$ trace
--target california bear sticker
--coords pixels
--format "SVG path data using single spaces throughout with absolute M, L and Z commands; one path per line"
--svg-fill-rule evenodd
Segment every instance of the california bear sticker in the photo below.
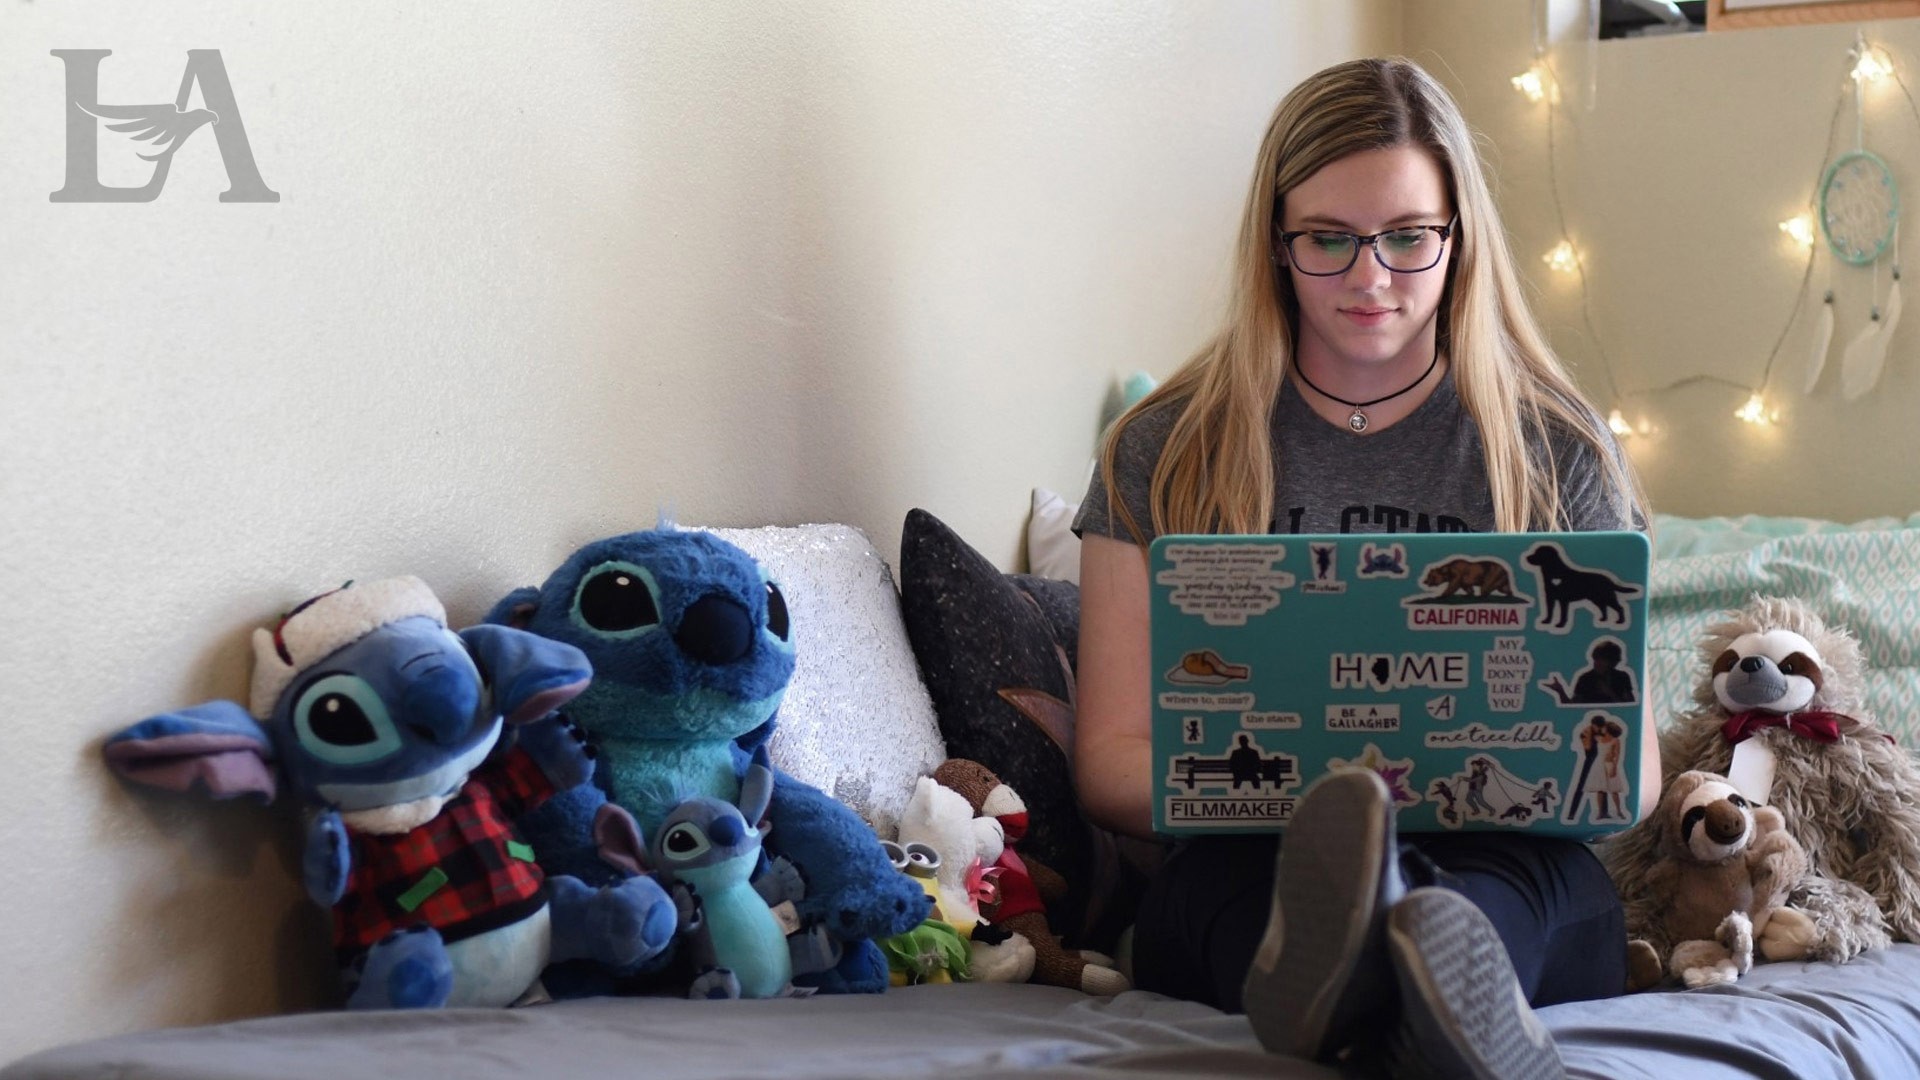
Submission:
M 1525 610 L 1532 602 L 1532 597 L 1517 590 L 1512 569 L 1503 558 L 1459 556 L 1433 561 L 1424 568 L 1418 580 L 1424 592 L 1400 601 L 1407 611 L 1410 630 L 1518 630 L 1525 627 Z

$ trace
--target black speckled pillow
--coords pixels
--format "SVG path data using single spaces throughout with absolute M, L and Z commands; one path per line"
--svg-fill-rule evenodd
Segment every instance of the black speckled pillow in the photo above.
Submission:
M 1140 878 L 1119 858 L 1112 836 L 1085 823 L 1078 810 L 1071 770 L 1079 596 L 1074 583 L 1017 574 L 1003 574 L 931 513 L 916 508 L 908 513 L 903 530 L 900 569 L 904 621 L 951 757 L 980 761 L 1014 789 L 1029 806 L 1029 832 L 1017 849 L 1062 874 L 1071 888 L 1065 902 L 1049 909 L 1053 929 L 1074 944 L 1103 949 L 1131 918 Z

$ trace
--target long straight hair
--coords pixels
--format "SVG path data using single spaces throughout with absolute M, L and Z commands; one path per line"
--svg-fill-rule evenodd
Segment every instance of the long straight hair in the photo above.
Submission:
M 1436 80 L 1409 59 L 1356 60 L 1323 70 L 1300 84 L 1280 102 L 1262 142 L 1237 240 L 1228 313 L 1218 334 L 1111 428 L 1100 455 L 1109 500 L 1137 541 L 1144 539 L 1138 523 L 1115 487 L 1114 466 L 1119 434 L 1139 414 L 1164 402 L 1185 400 L 1150 480 L 1153 532 L 1265 533 L 1272 522 L 1277 470 L 1270 434 L 1270 413 L 1284 377 L 1293 365 L 1298 305 L 1290 280 L 1273 259 L 1278 206 L 1288 192 L 1330 163 L 1358 152 L 1414 145 L 1430 152 L 1446 176 L 1459 220 L 1437 325 L 1438 345 L 1448 354 L 1458 395 L 1480 430 L 1497 531 L 1566 528 L 1569 514 L 1561 502 L 1550 434 L 1564 432 L 1590 447 L 1600 465 L 1606 492 L 1623 513 L 1647 514 L 1638 477 L 1619 457 L 1597 414 L 1556 358 L 1527 305 L 1470 130 L 1454 100 Z

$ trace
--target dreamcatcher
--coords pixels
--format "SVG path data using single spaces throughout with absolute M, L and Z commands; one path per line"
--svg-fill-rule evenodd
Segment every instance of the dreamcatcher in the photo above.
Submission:
M 1855 77 L 1853 91 L 1856 137 L 1853 149 L 1839 156 L 1824 172 L 1819 191 L 1819 225 L 1830 251 L 1823 300 L 1815 327 L 1805 386 L 1810 394 L 1822 374 L 1834 331 L 1834 261 L 1856 268 L 1871 267 L 1870 319 L 1848 342 L 1839 361 L 1842 396 L 1852 401 L 1872 389 L 1882 372 L 1901 313 L 1898 187 L 1886 162 L 1863 147 L 1860 80 Z M 1884 302 L 1879 298 L 1882 261 L 1888 263 L 1890 280 Z

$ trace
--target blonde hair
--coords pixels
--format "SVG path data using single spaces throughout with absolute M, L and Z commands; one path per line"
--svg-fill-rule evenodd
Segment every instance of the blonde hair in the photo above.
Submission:
M 1280 274 L 1272 257 L 1278 205 L 1287 193 L 1328 164 L 1357 152 L 1412 145 L 1429 151 L 1445 173 L 1459 220 L 1438 322 L 1438 346 L 1448 354 L 1458 396 L 1480 430 L 1497 531 L 1567 528 L 1569 519 L 1560 498 L 1552 437 L 1556 428 L 1592 448 L 1607 494 L 1645 518 L 1645 498 L 1631 469 L 1616 455 L 1596 413 L 1556 358 L 1527 306 L 1470 129 L 1447 91 L 1419 66 L 1404 58 L 1364 59 L 1330 67 L 1304 81 L 1280 102 L 1261 145 L 1234 255 L 1232 293 L 1223 329 L 1176 372 L 1113 425 L 1100 452 L 1108 497 L 1137 541 L 1143 533 L 1115 486 L 1114 467 L 1120 432 L 1141 413 L 1163 403 L 1185 400 L 1152 475 L 1149 501 L 1154 532 L 1266 533 L 1272 520 L 1277 468 L 1270 436 L 1270 412 L 1293 357 L 1297 308 L 1289 275 Z

